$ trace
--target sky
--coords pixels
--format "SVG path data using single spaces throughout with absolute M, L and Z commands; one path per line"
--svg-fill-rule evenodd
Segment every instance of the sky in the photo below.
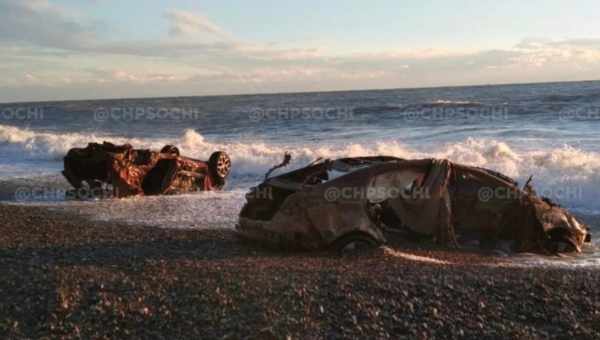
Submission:
M 328 0 L 280 1 L 202 0 L 0 0 L 0 102 L 139 97 L 157 97 L 345 90 L 589 80 L 600 79 L 600 3 L 596 0 L 503 0 L 403 0 Z

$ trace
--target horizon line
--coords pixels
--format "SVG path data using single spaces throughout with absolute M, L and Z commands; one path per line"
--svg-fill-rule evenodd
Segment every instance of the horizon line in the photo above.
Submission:
M 193 95 L 147 97 L 112 97 L 89 99 L 71 99 L 49 100 L 20 101 L 10 102 L 0 102 L 0 105 L 13 105 L 17 104 L 46 103 L 80 102 L 97 101 L 126 100 L 172 99 L 191 98 L 226 97 L 259 96 L 293 95 L 331 93 L 365 92 L 374 91 L 418 90 L 433 89 L 464 88 L 496 86 L 516 86 L 539 85 L 550 84 L 573 83 L 580 83 L 599 82 L 600 79 L 592 79 L 588 80 L 577 80 L 555 81 L 503 83 L 493 83 L 462 85 L 441 85 L 414 87 L 403 87 L 385 88 L 363 89 L 341 90 L 305 91 L 271 92 L 259 93 L 247 93 L 215 94 Z

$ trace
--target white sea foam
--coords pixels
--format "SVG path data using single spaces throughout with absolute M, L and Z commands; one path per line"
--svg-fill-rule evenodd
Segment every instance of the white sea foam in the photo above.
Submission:
M 280 162 L 285 152 L 291 152 L 294 159 L 291 167 L 298 167 L 313 161 L 319 157 L 328 158 L 375 155 L 381 154 L 405 158 L 447 158 L 455 162 L 494 169 L 523 182 L 532 174 L 534 178 L 534 184 L 541 192 L 567 206 L 594 211 L 598 209 L 596 202 L 600 201 L 600 153 L 588 152 L 568 146 L 553 148 L 530 149 L 498 140 L 468 138 L 464 141 L 437 145 L 431 144 L 418 149 L 408 147 L 399 140 L 373 141 L 346 144 L 334 143 L 324 145 L 304 144 L 300 142 L 273 144 L 259 141 L 222 143 L 209 140 L 193 130 L 188 130 L 176 138 L 145 138 L 133 139 L 103 135 L 90 135 L 78 133 L 58 134 L 50 132 L 37 132 L 25 129 L 0 125 L 0 150 L 4 158 L 3 163 L 7 164 L 8 160 L 15 163 L 28 160 L 51 161 L 60 161 L 69 149 L 75 147 L 84 147 L 90 141 L 100 142 L 107 140 L 116 143 L 130 143 L 136 147 L 158 149 L 167 144 L 177 145 L 185 155 L 207 160 L 211 153 L 217 150 L 223 150 L 231 155 L 234 165 L 232 180 L 243 178 L 256 181 L 271 166 Z
M 455 100 L 439 99 L 432 102 L 433 104 L 452 105 L 480 105 L 480 103 L 475 101 Z
M 110 221 L 128 224 L 140 224 L 164 228 L 193 229 L 218 228 L 233 228 L 236 222 L 244 201 L 245 190 L 237 189 L 236 190 L 217 192 L 206 192 L 173 196 L 162 196 L 136 197 L 125 199 L 114 199 L 110 200 L 33 203 L 37 206 L 48 207 L 52 209 L 73 212 L 90 218 L 97 221 Z

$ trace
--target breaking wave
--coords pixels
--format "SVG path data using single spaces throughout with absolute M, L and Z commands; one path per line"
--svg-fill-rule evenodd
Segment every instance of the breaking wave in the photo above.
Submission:
M 515 178 L 523 183 L 529 176 L 533 175 L 535 185 L 545 194 L 568 206 L 589 209 L 596 209 L 595 204 L 600 198 L 600 154 L 593 152 L 588 152 L 568 146 L 533 150 L 527 150 L 503 141 L 471 138 L 462 141 L 419 148 L 410 147 L 397 140 L 386 140 L 356 143 L 323 145 L 272 143 L 254 141 L 223 143 L 210 140 L 193 130 L 187 130 L 175 138 L 142 138 L 132 139 L 99 134 L 92 135 L 77 133 L 58 134 L 51 132 L 38 132 L 20 128 L 0 125 L 0 152 L 3 156 L 3 163 L 34 161 L 59 162 L 69 149 L 75 147 L 85 147 L 89 141 L 101 142 L 105 140 L 115 143 L 128 143 L 141 148 L 159 149 L 166 144 L 173 144 L 179 147 L 184 155 L 201 159 L 207 159 L 213 151 L 222 150 L 229 153 L 234 163 L 233 179 L 247 179 L 255 182 L 273 165 L 280 162 L 285 152 L 291 152 L 294 158 L 293 167 L 298 167 L 313 161 L 319 157 L 330 158 L 381 154 L 411 159 L 432 157 L 449 159 L 459 163 L 490 168 Z

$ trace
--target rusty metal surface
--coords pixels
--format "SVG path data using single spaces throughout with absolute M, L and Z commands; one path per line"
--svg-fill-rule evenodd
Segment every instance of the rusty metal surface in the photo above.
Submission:
M 489 170 L 456 164 L 446 160 L 427 159 L 417 160 L 385 159 L 364 163 L 365 158 L 334 160 L 327 160 L 265 181 L 248 195 L 246 204 L 242 210 L 237 228 L 241 235 L 251 239 L 278 244 L 285 248 L 317 249 L 329 246 L 346 235 L 354 233 L 366 235 L 380 243 L 385 243 L 381 217 L 383 213 L 393 214 L 399 225 L 385 226 L 406 229 L 417 234 L 431 236 L 437 243 L 457 247 L 457 234 L 476 232 L 484 240 L 513 240 L 518 245 L 516 251 L 550 253 L 580 251 L 588 235 L 588 228 L 565 209 L 539 196 L 528 186 L 522 189 L 510 178 Z M 340 160 L 350 169 L 349 174 L 328 181 L 327 170 Z M 357 193 L 357 196 L 330 198 L 331 191 Z M 504 194 L 481 198 L 482 190 Z M 361 194 L 383 192 L 381 197 Z M 390 195 L 390 189 L 395 189 L 396 195 Z M 358 164 L 358 170 L 350 170 Z
M 175 147 L 167 146 L 160 152 L 150 150 L 136 149 L 129 145 L 115 145 L 104 141 L 104 144 L 90 143 L 86 148 L 70 150 L 65 158 L 65 169 L 63 173 L 65 177 L 74 188 L 111 186 L 115 197 L 124 197 L 141 195 L 174 194 L 197 191 L 218 190 L 222 188 L 225 183 L 225 179 L 214 175 L 215 171 L 211 171 L 209 162 L 202 161 L 180 156 L 178 151 Z

